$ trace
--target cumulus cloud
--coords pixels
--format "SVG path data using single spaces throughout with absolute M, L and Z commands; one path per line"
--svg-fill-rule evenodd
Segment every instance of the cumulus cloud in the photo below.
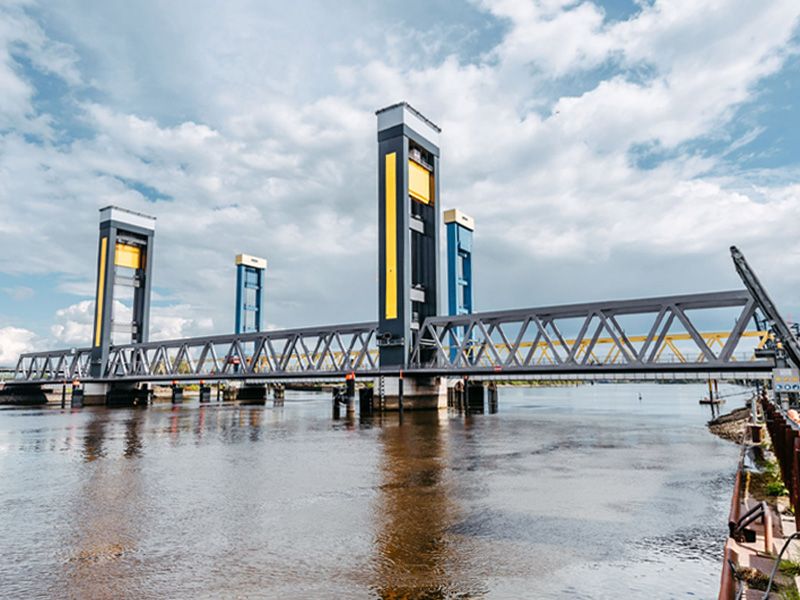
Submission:
M 31 331 L 21 328 L 9 326 L 9 327 L 0 328 L 0 366 L 11 367 L 15 366 L 18 358 L 21 353 L 33 351 L 39 341 L 37 335 Z
M 55 316 L 56 323 L 51 327 L 50 338 L 56 347 L 90 347 L 93 331 L 94 301 L 86 300 L 56 311 Z
M 756 140 L 763 127 L 734 138 L 730 129 L 742 107 L 757 98 L 759 83 L 781 71 L 795 47 L 800 5 L 785 0 L 757 6 L 744 0 L 643 2 L 625 18 L 609 19 L 601 2 L 476 0 L 423 30 L 388 8 L 364 11 L 357 2 L 343 2 L 336 11 L 310 10 L 305 0 L 272 10 L 244 2 L 228 2 L 222 20 L 209 3 L 188 11 L 184 2 L 164 4 L 110 2 L 102 6 L 71 0 L 49 7 L 48 28 L 41 24 L 34 1 L 0 9 L 0 202 L 0 273 L 58 275 L 61 289 L 82 299 L 55 311 L 49 342 L 66 345 L 89 339 L 97 252 L 97 209 L 112 203 L 157 216 L 153 284 L 160 301 L 153 307 L 151 340 L 233 330 L 234 255 L 241 252 L 268 257 L 266 320 L 279 327 L 374 319 L 377 305 L 377 241 L 375 109 L 405 98 L 442 126 L 442 208 L 457 206 L 476 218 L 476 290 L 479 309 L 739 287 L 733 268 L 726 266 L 728 245 L 740 243 L 779 297 L 791 308 L 800 247 L 790 242 L 774 253 L 775 230 L 799 225 L 797 174 L 785 169 L 746 170 L 729 161 L 728 152 Z M 34 74 L 51 78 L 68 91 L 44 104 Z M 712 141 L 719 147 L 705 152 L 697 144 Z M 405 11 L 428 10 L 411 1 Z M 460 27 L 474 36 L 450 35 Z M 447 42 L 427 44 L 443 33 Z
M 197 309 L 187 305 L 174 305 L 166 307 L 155 307 L 151 309 L 150 341 L 154 341 L 198 336 L 211 333 L 213 324 L 210 318 L 192 315 Z M 51 327 L 48 343 L 53 347 L 90 347 L 94 328 L 94 301 L 86 300 L 56 311 L 55 318 L 56 323 Z M 118 301 L 114 301 L 112 313 L 112 343 L 121 344 L 131 343 L 131 336 L 129 326 L 131 315 L 130 306 Z

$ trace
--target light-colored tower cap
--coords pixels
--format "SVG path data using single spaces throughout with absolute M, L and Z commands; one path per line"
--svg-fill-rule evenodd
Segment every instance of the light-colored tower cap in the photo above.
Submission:
M 454 222 L 474 232 L 474 219 L 463 213 L 457 209 L 451 209 L 444 212 L 444 223 L 447 224 Z
M 112 205 L 100 209 L 100 222 L 113 221 L 135 226 L 154 231 L 156 218 L 148 215 Z
M 243 265 L 255 268 L 263 269 L 267 269 L 267 260 L 263 258 L 255 257 L 250 255 L 244 254 L 238 254 L 235 258 L 235 264 L 238 266 Z
M 400 103 L 383 108 L 375 112 L 378 118 L 378 132 L 386 130 L 399 125 L 406 125 L 423 137 L 439 147 L 439 137 L 441 130 L 438 126 L 406 102 L 400 102 Z

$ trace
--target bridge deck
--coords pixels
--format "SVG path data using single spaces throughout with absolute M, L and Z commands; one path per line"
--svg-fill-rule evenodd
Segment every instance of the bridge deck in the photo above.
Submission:
M 746 290 L 737 291 L 490 312 L 429 318 L 420 327 L 406 372 L 410 376 L 548 377 L 593 376 L 604 378 L 660 377 L 685 378 L 685 373 L 753 374 L 770 370 L 774 367 L 772 359 L 757 359 L 754 352 L 764 346 L 769 334 L 747 328 L 755 311 L 755 302 Z M 359 378 L 395 374 L 400 368 L 379 368 L 378 352 L 382 340 L 376 323 L 356 324 L 225 335 L 111 346 L 107 370 L 101 378 L 90 377 L 90 348 L 21 354 L 11 384 L 38 384 L 77 380 L 88 382 L 242 379 L 250 380 L 337 379 L 353 371 Z M 698 320 L 733 323 L 729 330 L 702 334 L 694 323 Z M 629 335 L 625 326 L 638 328 L 637 335 Z

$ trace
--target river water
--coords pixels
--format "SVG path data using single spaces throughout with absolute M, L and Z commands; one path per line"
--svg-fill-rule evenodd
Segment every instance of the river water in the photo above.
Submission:
M 207 404 L 156 404 L 148 408 L 62 410 L 58 407 L 0 409 L 0 599 L 339 599 L 716 598 L 738 447 L 706 432 L 710 409 L 697 404 L 705 385 L 606 384 L 571 387 L 499 389 L 499 413 L 467 416 L 451 412 L 406 413 L 400 425 L 397 414 L 333 421 L 329 394 L 289 392 L 283 407 Z M 742 389 L 730 387 L 727 409 L 744 404 Z

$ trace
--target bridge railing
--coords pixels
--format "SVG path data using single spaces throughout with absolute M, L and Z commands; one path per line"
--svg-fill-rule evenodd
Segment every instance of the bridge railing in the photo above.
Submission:
M 534 372 L 538 370 L 588 370 L 613 365 L 615 369 L 636 370 L 679 364 L 685 368 L 717 369 L 746 368 L 741 359 L 756 359 L 752 351 L 763 346 L 769 337 L 767 332 L 747 330 L 756 307 L 749 292 L 738 291 L 551 307 L 428 318 L 420 329 L 410 362 L 417 368 L 438 370 L 479 369 Z M 696 322 L 718 322 L 726 320 L 732 325 L 729 330 L 701 334 Z M 640 331 L 648 331 L 646 335 L 628 335 L 626 325 Z M 721 310 L 723 317 L 712 314 Z M 761 361 L 767 369 L 769 361 Z

